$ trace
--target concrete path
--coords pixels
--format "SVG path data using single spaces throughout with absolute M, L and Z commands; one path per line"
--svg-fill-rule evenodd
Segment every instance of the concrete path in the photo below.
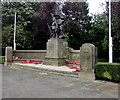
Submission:
M 2 97 L 5 98 L 118 98 L 118 84 L 116 83 L 100 81 L 89 81 L 79 80 L 79 79 L 74 77 L 70 77 L 54 75 L 46 73 L 33 71 L 27 70 L 21 70 L 20 68 L 12 67 L 2 66 Z

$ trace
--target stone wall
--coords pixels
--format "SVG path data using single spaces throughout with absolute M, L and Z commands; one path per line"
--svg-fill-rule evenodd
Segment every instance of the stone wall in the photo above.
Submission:
M 32 59 L 40 59 L 44 60 L 46 55 L 47 50 L 13 50 L 13 56 L 15 56 L 19 57 L 23 59 L 29 59 L 27 58 Z M 71 48 L 70 47 L 68 51 L 69 55 L 68 53 L 68 58 L 70 58 L 70 60 L 76 61 L 80 62 L 80 50 L 75 50 Z
M 12 63 L 13 51 L 12 47 L 6 47 L 5 52 L 5 65 L 11 65 Z
M 12 59 L 12 56 L 16 56 L 21 58 L 21 60 L 19 61 L 17 60 L 11 60 L 11 63 L 14 62 L 20 62 L 25 60 L 26 59 L 35 59 L 39 61 L 39 60 L 42 61 L 40 60 L 44 61 L 45 59 L 45 55 L 46 57 L 47 50 L 14 50 L 13 51 L 12 46 L 10 50 L 8 50 L 9 48 L 10 47 L 6 47 L 6 49 L 7 51 L 5 51 L 9 53 L 6 53 L 5 58 L 8 59 L 10 54 L 11 59 Z M 75 50 L 71 48 L 68 48 L 68 57 L 67 58 L 71 60 L 80 62 L 80 50 Z M 9 51 L 12 50 L 12 53 L 11 54 L 8 52 Z M 6 60 L 6 63 L 10 61 Z
M 72 59 L 71 60 L 80 62 L 80 50 L 75 50 L 71 48 L 68 48 L 68 58 Z
M 46 55 L 46 50 L 14 50 L 13 52 L 13 56 L 15 56 L 19 57 L 23 59 L 40 59 L 44 60 Z

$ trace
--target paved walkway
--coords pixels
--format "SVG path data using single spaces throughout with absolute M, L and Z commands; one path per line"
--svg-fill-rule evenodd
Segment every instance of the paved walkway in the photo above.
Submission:
M 0 67 L 2 67 L 2 97 L 5 98 L 118 98 L 118 84 L 116 83 L 101 81 L 95 81 L 83 80 L 79 80 L 78 78 L 62 76 L 55 75 L 47 73 L 40 72 L 27 70 L 23 70 L 19 68 L 13 67 L 1 66 Z M 112 99 L 106 99 L 109 100 L 114 100 Z M 104 99 L 99 99 L 102 100 Z M 116 100 L 118 99 L 113 99 Z

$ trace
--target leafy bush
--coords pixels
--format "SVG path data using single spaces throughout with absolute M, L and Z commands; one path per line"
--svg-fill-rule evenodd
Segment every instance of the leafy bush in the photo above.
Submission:
M 107 62 L 109 60 L 107 59 L 100 59 L 99 57 L 98 62 Z
M 5 56 L 0 56 L 0 64 L 4 64 L 5 60 Z
M 120 82 L 120 63 L 111 63 L 104 62 L 100 63 L 97 63 L 96 66 L 95 70 L 96 76 L 96 78 L 105 79 L 107 79 L 113 81 Z

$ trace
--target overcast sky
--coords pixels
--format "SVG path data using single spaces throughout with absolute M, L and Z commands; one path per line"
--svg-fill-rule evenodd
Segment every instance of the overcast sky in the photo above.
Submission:
M 100 5 L 102 4 L 106 4 L 105 3 L 106 0 L 87 0 L 87 1 L 89 4 L 89 15 L 91 13 L 95 14 L 96 13 L 102 13 L 105 9 L 105 5 L 101 7 Z

